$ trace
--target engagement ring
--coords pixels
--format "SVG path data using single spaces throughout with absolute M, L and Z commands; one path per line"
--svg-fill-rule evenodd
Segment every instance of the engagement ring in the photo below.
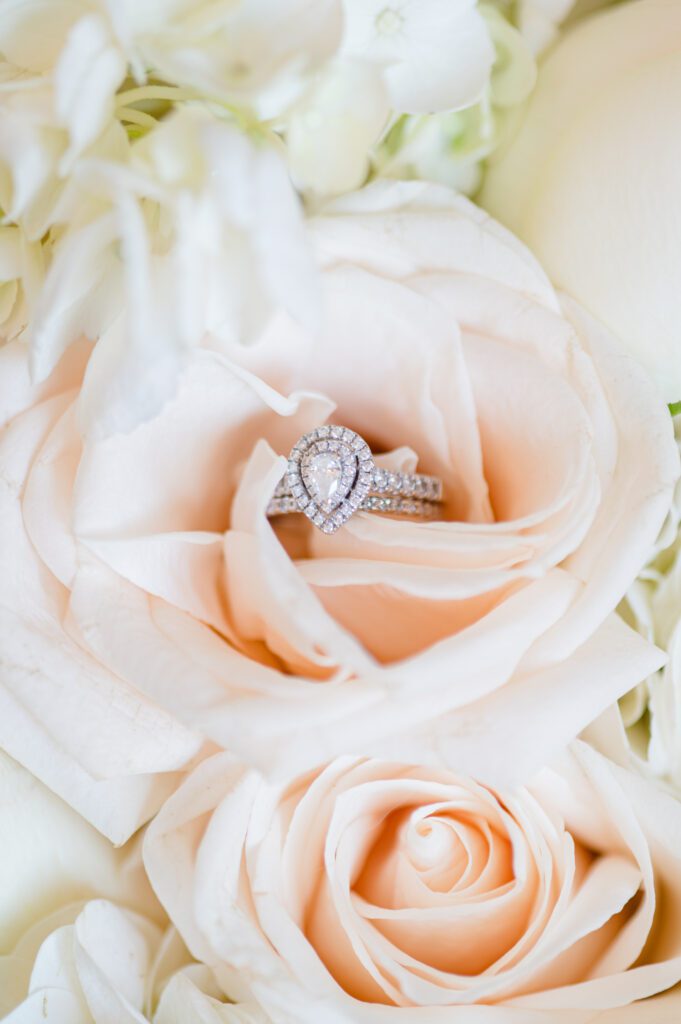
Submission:
M 362 437 L 348 428 L 334 425 L 325 425 L 305 434 L 295 445 L 290 453 L 287 472 L 276 488 L 267 508 L 267 516 L 301 512 L 317 527 L 325 533 L 334 533 L 358 510 L 431 519 L 438 513 L 444 489 L 440 479 L 423 474 L 392 472 L 376 467 L 371 450 Z

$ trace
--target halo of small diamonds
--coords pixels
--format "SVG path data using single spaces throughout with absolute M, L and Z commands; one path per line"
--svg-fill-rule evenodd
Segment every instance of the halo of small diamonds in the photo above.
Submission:
M 265 512 L 273 517 L 301 511 L 324 533 L 334 533 L 358 510 L 422 519 L 435 519 L 442 512 L 443 484 L 440 478 L 421 473 L 394 472 L 376 466 L 372 453 L 364 440 L 349 428 L 328 424 L 303 436 L 291 451 L 287 471 L 277 485 Z
M 290 454 L 285 479 L 286 488 L 298 510 L 324 533 L 333 533 L 343 525 L 363 503 L 374 480 L 375 466 L 370 448 L 361 436 L 348 428 L 335 425 L 325 425 L 305 434 L 294 446 Z

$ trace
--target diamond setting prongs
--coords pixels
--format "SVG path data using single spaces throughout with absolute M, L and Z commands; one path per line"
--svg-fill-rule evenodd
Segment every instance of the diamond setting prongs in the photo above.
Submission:
M 285 502 L 287 507 L 268 509 L 268 514 L 280 514 L 291 509 L 290 502 L 324 533 L 333 534 L 348 520 L 367 498 L 374 479 L 375 465 L 370 448 L 358 434 L 348 428 L 334 425 L 325 425 L 306 434 L 296 443 L 290 454 L 285 479 L 285 492 L 278 488 L 272 503 Z

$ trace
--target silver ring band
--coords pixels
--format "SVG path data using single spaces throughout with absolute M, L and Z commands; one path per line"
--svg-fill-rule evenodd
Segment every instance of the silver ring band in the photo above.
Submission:
M 333 533 L 357 511 L 385 513 L 431 520 L 439 513 L 443 496 L 443 485 L 439 478 L 425 474 L 393 472 L 377 467 L 367 444 L 359 435 L 344 426 L 326 425 L 303 436 L 291 451 L 287 472 L 276 488 L 267 506 L 267 517 L 303 512 L 322 532 Z

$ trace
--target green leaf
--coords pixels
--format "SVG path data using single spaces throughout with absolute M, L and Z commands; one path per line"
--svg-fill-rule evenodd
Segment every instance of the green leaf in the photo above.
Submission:
M 673 417 L 681 412 L 681 401 L 677 401 L 672 403 L 669 403 L 668 407 L 670 412 Z

